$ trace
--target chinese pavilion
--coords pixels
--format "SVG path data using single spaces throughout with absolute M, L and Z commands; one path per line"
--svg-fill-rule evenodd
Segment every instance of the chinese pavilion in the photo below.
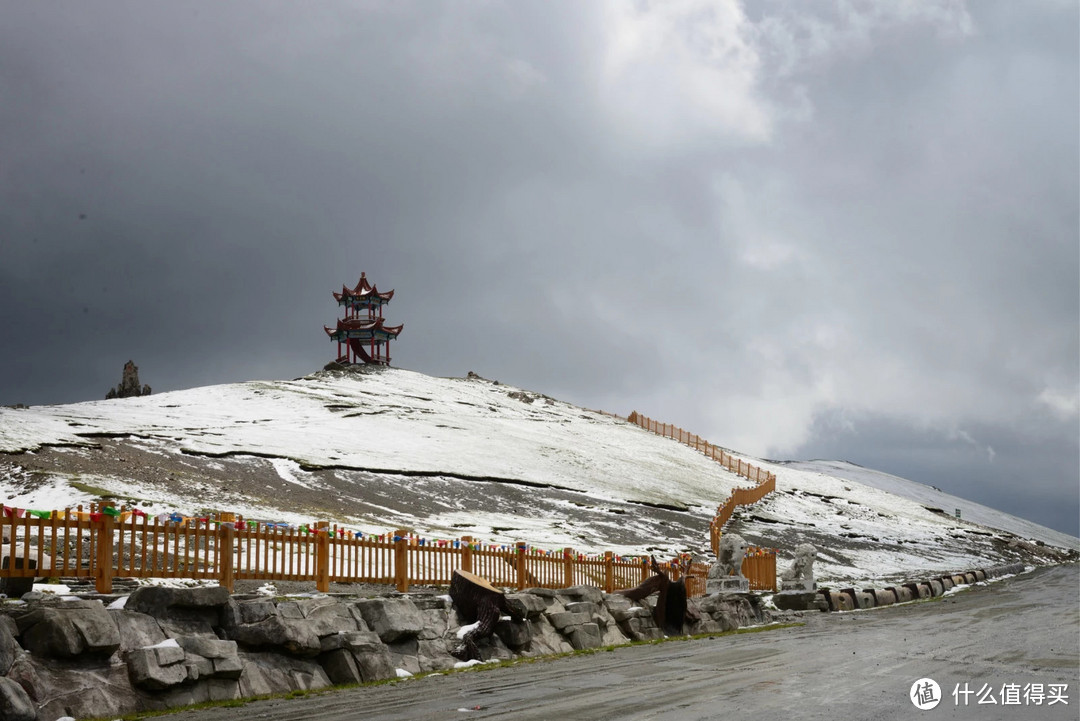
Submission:
M 337 362 L 343 364 L 369 364 L 390 365 L 389 342 L 398 336 L 404 325 L 385 326 L 382 307 L 392 299 L 394 291 L 381 292 L 367 281 L 366 274 L 362 273 L 358 284 L 352 289 L 343 286 L 340 293 L 332 293 L 338 304 L 345 307 L 345 317 L 338 319 L 335 330 L 324 326 L 327 335 L 338 344 Z

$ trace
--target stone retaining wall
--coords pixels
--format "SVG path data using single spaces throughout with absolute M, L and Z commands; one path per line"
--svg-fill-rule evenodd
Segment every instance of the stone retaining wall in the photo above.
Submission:
M 101 601 L 45 595 L 23 603 L 0 606 L 0 718 L 12 721 L 53 721 L 61 717 L 107 717 L 215 700 L 226 700 L 392 678 L 401 675 L 453 668 L 458 661 L 449 653 L 459 644 L 461 624 L 448 596 L 402 595 L 388 597 L 320 596 L 275 599 L 263 596 L 231 596 L 221 587 L 182 589 L 143 586 L 129 595 L 123 608 L 107 608 Z M 534 589 L 506 596 L 523 621 L 500 620 L 493 636 L 478 643 L 485 660 L 552 654 L 663 637 L 653 620 L 650 599 L 637 606 L 624 596 L 605 594 L 593 587 L 581 586 L 558 590 Z M 691 600 L 691 611 L 700 617 L 686 628 L 687 633 L 719 632 L 769 620 L 754 596 L 718 595 Z
M 879 589 L 864 589 L 848 588 L 838 589 L 824 588 L 811 592 L 781 592 L 773 596 L 774 605 L 783 610 L 808 610 L 816 608 L 822 611 L 847 611 L 872 608 L 939 596 L 957 585 L 974 583 L 992 578 L 1024 572 L 1025 565 L 1017 563 L 990 567 L 962 573 L 939 576 L 900 584 Z

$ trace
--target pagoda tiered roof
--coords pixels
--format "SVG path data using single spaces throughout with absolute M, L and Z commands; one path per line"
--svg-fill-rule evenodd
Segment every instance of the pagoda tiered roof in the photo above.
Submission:
M 355 287 L 351 289 L 343 284 L 341 293 L 334 292 L 333 294 L 339 305 L 357 305 L 361 306 L 380 305 L 387 303 L 391 300 L 394 294 L 394 290 L 383 292 L 378 291 L 376 286 L 372 286 L 366 278 L 366 274 L 362 273 L 360 279 Z
M 338 319 L 335 330 L 324 325 L 324 330 L 332 340 L 343 342 L 349 339 L 387 341 L 397 337 L 403 328 L 403 324 L 395 326 L 385 326 L 383 318 L 368 319 L 364 318 L 351 318 L 349 319 Z

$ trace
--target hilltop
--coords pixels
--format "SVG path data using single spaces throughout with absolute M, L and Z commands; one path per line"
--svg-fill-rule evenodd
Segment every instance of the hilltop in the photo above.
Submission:
M 0 494 L 10 506 L 51 510 L 107 497 L 138 506 L 149 513 L 234 511 L 248 518 L 299 523 L 328 520 L 370 533 L 402 528 L 434 538 L 472 537 L 497 544 L 523 540 L 540 547 L 665 556 L 684 551 L 707 554 L 708 525 L 717 504 L 736 487 L 748 483 L 692 449 L 647 432 L 616 417 L 484 378 L 436 378 L 400 369 L 370 368 L 346 371 L 323 371 L 291 381 L 250 381 L 124 399 L 0 410 Z M 1080 540 L 907 480 L 840 462 L 774 462 L 731 452 L 778 475 L 777 492 L 753 507 L 740 509 L 725 528 L 757 544 L 779 548 L 783 559 L 797 543 L 813 542 L 821 552 L 817 569 L 820 580 L 839 583 L 893 579 L 924 571 L 946 572 L 1017 560 L 1035 564 L 1075 557 Z

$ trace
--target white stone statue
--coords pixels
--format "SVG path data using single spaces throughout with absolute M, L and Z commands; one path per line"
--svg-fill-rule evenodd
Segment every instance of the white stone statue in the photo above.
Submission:
M 794 560 L 790 568 L 781 575 L 782 586 L 783 590 L 802 590 L 809 591 L 817 588 L 814 580 L 813 567 L 817 552 L 815 547 L 807 542 L 796 547 Z
M 748 546 L 742 537 L 735 534 L 725 534 L 720 538 L 717 561 L 710 567 L 706 581 L 706 594 L 729 592 L 747 592 L 749 588 L 749 581 L 742 574 L 742 564 Z

